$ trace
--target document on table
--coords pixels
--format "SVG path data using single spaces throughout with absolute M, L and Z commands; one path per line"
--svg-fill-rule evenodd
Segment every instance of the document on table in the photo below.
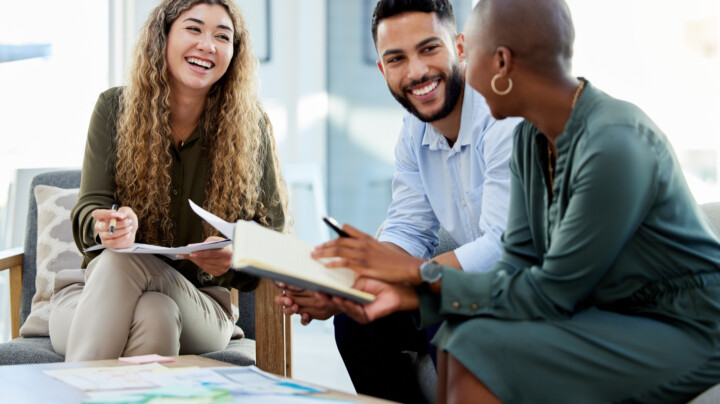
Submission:
M 325 389 L 288 379 L 278 377 L 263 371 L 254 366 L 241 367 L 187 368 L 168 368 L 157 363 L 129 366 L 80 368 L 43 371 L 47 374 L 61 381 L 86 392 L 88 398 L 83 402 L 128 402 L 129 396 L 141 403 L 152 397 L 194 398 L 227 395 L 238 397 L 261 396 L 267 398 L 274 396 L 284 396 L 289 400 L 291 396 L 325 392 Z
M 228 239 L 217 241 L 193 244 L 179 247 L 164 247 L 140 243 L 135 243 L 131 247 L 123 249 L 112 249 L 113 251 L 121 253 L 150 254 L 162 255 L 176 260 L 178 254 L 188 254 L 197 251 L 216 249 L 222 248 L 232 243 L 235 224 L 227 222 L 196 205 L 192 200 L 188 200 L 193 211 L 224 235 Z M 107 247 L 100 244 L 83 250 L 87 252 L 101 250 Z
M 102 390 L 114 390 L 148 388 L 153 388 L 159 386 L 145 378 L 142 374 L 160 370 L 169 369 L 157 363 L 150 364 L 110 367 L 78 368 L 71 369 L 49 370 L 43 372 L 61 381 L 74 387 L 85 391 Z

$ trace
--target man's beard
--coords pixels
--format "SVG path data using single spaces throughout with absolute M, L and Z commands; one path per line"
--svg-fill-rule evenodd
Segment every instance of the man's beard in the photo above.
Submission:
M 449 78 L 444 72 L 431 77 L 425 76 L 403 87 L 401 94 L 394 92 L 392 88 L 388 85 L 389 90 L 395 99 L 409 112 L 424 122 L 433 122 L 447 117 L 453 110 L 457 103 L 463 88 L 463 79 L 461 70 L 459 64 L 455 64 L 452 68 Z M 446 83 L 444 103 L 439 110 L 429 115 L 422 115 L 410 100 L 407 94 L 407 89 L 425 82 L 433 81 L 439 79 L 443 79 Z

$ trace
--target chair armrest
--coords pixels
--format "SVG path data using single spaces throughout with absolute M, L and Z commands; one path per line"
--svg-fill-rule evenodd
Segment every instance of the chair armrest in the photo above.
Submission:
M 0 251 L 0 272 L 9 268 L 10 290 L 11 327 L 13 340 L 19 336 L 20 304 L 22 284 L 22 269 L 24 252 L 22 248 L 18 247 L 13 249 Z
M 261 369 L 285 377 L 291 377 L 291 326 L 290 317 L 283 314 L 281 308 L 274 304 L 274 298 L 279 291 L 269 279 L 261 279 L 260 283 L 255 290 L 255 322 L 256 344 L 256 358 L 257 366 Z

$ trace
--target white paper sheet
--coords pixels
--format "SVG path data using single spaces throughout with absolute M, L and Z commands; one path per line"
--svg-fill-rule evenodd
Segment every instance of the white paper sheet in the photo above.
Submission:
M 178 247 L 165 247 L 139 243 L 134 243 L 131 247 L 123 249 L 112 249 L 113 251 L 121 253 L 148 254 L 154 254 L 163 255 L 176 260 L 178 254 L 189 254 L 193 252 L 207 250 L 223 248 L 231 243 L 235 227 L 235 223 L 229 223 L 196 205 L 192 200 L 188 200 L 192 210 L 216 229 L 227 238 L 225 240 L 194 244 Z M 82 251 L 87 252 L 105 249 L 104 245 L 100 244 L 85 249 Z

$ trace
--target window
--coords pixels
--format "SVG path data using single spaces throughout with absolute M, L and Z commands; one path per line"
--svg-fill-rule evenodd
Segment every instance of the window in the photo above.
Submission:
M 108 2 L 92 0 L 74 0 L 62 2 L 47 0 L 28 2 L 0 0 L 0 14 L 4 17 L 0 29 L 0 88 L 2 92 L 0 99 L 0 187 L 0 248 L 9 247 L 9 214 L 7 210 L 8 192 L 17 168 L 56 167 L 81 167 L 89 118 L 98 96 L 108 85 Z M 9 338 L 7 283 L 0 285 L 0 341 Z M 13 240 L 13 245 L 19 245 L 22 240 Z M 12 219 L 24 221 L 24 217 Z
M 586 77 L 595 85 L 612 96 L 632 102 L 645 111 L 664 132 L 672 144 L 682 165 L 690 188 L 699 203 L 720 200 L 718 181 L 720 170 L 720 127 L 717 123 L 717 113 L 720 109 L 720 36 L 720 3 L 715 0 L 695 0 L 683 2 L 648 0 L 615 0 L 600 2 L 569 0 L 576 30 L 575 53 L 573 70 L 576 75 Z

